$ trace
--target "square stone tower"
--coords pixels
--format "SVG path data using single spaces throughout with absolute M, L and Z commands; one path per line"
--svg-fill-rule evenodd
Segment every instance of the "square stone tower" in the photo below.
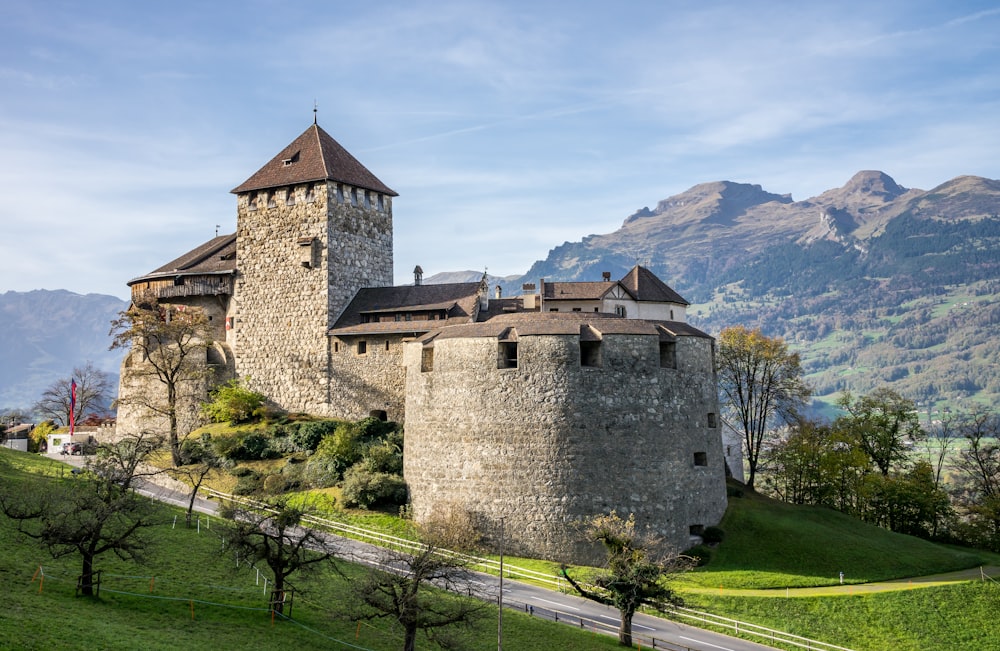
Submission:
M 236 374 L 286 410 L 322 414 L 331 413 L 329 346 L 328 331 L 359 288 L 389 286 L 393 283 L 392 197 L 398 196 L 315 123 L 234 191 L 238 202 L 236 245 L 238 270 L 234 292 L 234 353 Z

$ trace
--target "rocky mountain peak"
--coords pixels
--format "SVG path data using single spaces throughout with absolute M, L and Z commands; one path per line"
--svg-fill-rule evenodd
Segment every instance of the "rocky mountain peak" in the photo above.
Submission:
M 758 184 L 748 184 L 729 181 L 718 181 L 695 185 L 686 191 L 659 202 L 654 210 L 645 207 L 632 214 L 623 222 L 625 226 L 640 220 L 653 217 L 670 216 L 673 221 L 701 221 L 724 222 L 730 221 L 743 214 L 752 207 L 771 202 L 792 203 L 792 198 L 789 194 L 781 195 L 767 192 Z
M 858 172 L 841 188 L 841 192 L 850 195 L 861 195 L 876 196 L 885 201 L 890 201 L 904 194 L 908 190 L 897 184 L 890 176 L 880 171 L 868 170 Z

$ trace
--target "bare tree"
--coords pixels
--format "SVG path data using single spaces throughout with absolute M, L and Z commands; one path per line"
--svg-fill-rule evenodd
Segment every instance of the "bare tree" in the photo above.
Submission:
M 966 441 L 956 458 L 955 465 L 959 473 L 958 490 L 958 501 L 968 516 L 974 529 L 978 531 L 979 543 L 987 546 L 994 551 L 1000 550 L 1000 443 L 1000 415 L 990 410 L 979 410 L 961 418 L 959 429 Z
M 397 622 L 404 632 L 403 651 L 415 651 L 417 635 L 421 632 L 441 648 L 462 648 L 462 639 L 455 630 L 459 627 L 471 627 L 485 614 L 486 602 L 473 596 L 473 576 L 468 567 L 468 557 L 456 554 L 441 547 L 441 542 L 454 539 L 455 530 L 436 530 L 425 527 L 422 537 L 423 545 L 416 551 L 383 550 L 377 566 L 371 568 L 365 576 L 354 583 L 354 592 L 361 602 L 351 617 L 356 620 L 387 619 Z
M 174 467 L 181 465 L 180 440 L 180 409 L 183 404 L 198 405 L 204 399 L 205 383 L 212 374 L 206 363 L 206 352 L 211 343 L 207 318 L 200 309 L 158 303 L 155 298 L 149 297 L 135 303 L 112 323 L 113 348 L 130 348 L 130 362 L 123 371 L 123 386 L 127 385 L 130 389 L 118 398 L 118 404 L 136 406 L 166 419 L 168 440 Z
M 107 408 L 112 387 L 108 374 L 94 367 L 92 361 L 87 361 L 84 366 L 73 368 L 72 377 L 56 380 L 44 391 L 39 401 L 34 405 L 33 410 L 43 418 L 51 420 L 63 426 L 69 425 L 71 421 L 77 423 L 82 422 L 88 415 L 95 414 Z M 75 408 L 71 416 L 71 406 L 73 402 L 73 391 L 72 384 L 76 383 Z
M 767 338 L 759 329 L 751 330 L 741 326 L 725 328 L 719 335 L 718 368 L 720 400 L 726 425 L 742 436 L 749 468 L 746 488 L 753 489 L 759 460 L 765 438 L 777 425 L 793 422 L 797 412 L 809 398 L 811 390 L 804 380 L 798 354 L 790 352 L 786 343 L 779 338 Z
M 235 551 L 240 557 L 254 562 L 261 561 L 272 571 L 272 600 L 275 612 L 282 613 L 288 577 L 295 573 L 310 570 L 322 564 L 332 563 L 337 549 L 329 537 L 318 531 L 303 526 L 303 518 L 313 510 L 309 504 L 291 505 L 286 497 L 276 498 L 271 504 L 245 502 L 228 506 L 221 510 L 221 514 L 230 519 L 224 529 L 227 551 Z
M 214 451 L 210 445 L 188 439 L 182 447 L 182 465 L 170 470 L 169 474 L 174 478 L 187 483 L 191 488 L 186 515 L 186 526 L 191 526 L 193 511 L 198 492 L 209 475 L 222 466 L 222 461 Z
M 29 489 L 23 486 L 0 485 L 0 509 L 8 517 L 16 521 L 20 533 L 38 541 L 56 558 L 76 554 L 81 558 L 82 566 L 79 584 L 82 594 L 93 595 L 95 560 L 103 554 L 112 553 L 124 560 L 141 561 L 150 542 L 143 530 L 160 522 L 153 504 L 130 489 L 135 476 L 134 471 L 151 448 L 139 442 L 103 449 L 87 472 L 74 474 L 70 479 L 41 478 Z
M 647 605 L 663 611 L 673 605 L 680 605 L 683 601 L 666 585 L 670 578 L 695 566 L 695 560 L 689 557 L 664 551 L 663 541 L 650 533 L 637 530 L 634 514 L 624 521 L 613 510 L 610 514 L 593 516 L 586 523 L 588 537 L 604 546 L 608 557 L 604 571 L 594 579 L 592 588 L 585 586 L 570 577 L 564 565 L 563 575 L 574 589 L 583 597 L 618 609 L 620 614 L 619 643 L 623 646 L 632 647 L 632 618 L 640 606 Z

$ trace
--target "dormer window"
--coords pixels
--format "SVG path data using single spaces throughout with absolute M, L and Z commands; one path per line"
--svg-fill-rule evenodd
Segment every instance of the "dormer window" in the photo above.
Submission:
M 298 162 L 300 154 L 300 152 L 296 152 L 289 158 L 283 159 L 282 162 L 283 166 L 287 167 L 292 165 Z

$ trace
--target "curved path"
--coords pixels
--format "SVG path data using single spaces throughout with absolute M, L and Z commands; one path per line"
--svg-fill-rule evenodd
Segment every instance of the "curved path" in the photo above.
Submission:
M 685 586 L 684 591 L 700 594 L 715 594 L 724 596 L 773 597 L 820 597 L 853 595 L 904 590 L 954 584 L 977 580 L 1000 580 L 1000 566 L 983 566 L 964 570 L 919 577 L 897 579 L 875 582 L 799 588 L 737 589 L 698 587 Z

